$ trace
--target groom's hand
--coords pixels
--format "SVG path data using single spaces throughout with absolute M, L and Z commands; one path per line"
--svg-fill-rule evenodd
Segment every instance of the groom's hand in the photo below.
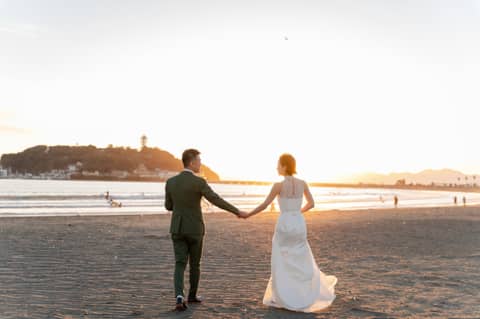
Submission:
M 243 211 L 239 211 L 238 216 L 240 218 L 246 219 L 249 215 L 248 213 Z

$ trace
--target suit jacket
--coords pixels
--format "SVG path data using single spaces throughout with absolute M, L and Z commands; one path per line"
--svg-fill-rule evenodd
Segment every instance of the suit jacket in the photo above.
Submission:
M 179 174 L 167 180 L 165 188 L 165 208 L 173 212 L 171 220 L 170 233 L 175 234 L 199 234 L 204 235 L 205 229 L 201 207 L 201 198 L 204 197 L 215 206 L 236 214 L 240 213 L 238 209 L 224 200 L 210 188 L 205 179 L 199 177 L 188 171 L 184 171 Z

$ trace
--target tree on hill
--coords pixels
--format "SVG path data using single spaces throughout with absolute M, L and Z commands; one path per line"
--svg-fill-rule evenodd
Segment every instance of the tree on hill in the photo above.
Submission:
M 3 167 L 15 172 L 24 174 L 29 173 L 36 175 L 49 172 L 53 170 L 63 170 L 67 169 L 69 165 L 75 165 L 79 162 L 82 163 L 82 171 L 97 171 L 103 174 L 108 174 L 115 170 L 133 173 L 140 165 L 144 165 L 147 169 L 152 171 L 158 169 L 168 171 L 179 171 L 183 169 L 181 161 L 168 152 L 157 148 L 150 148 L 146 146 L 139 151 L 128 147 L 119 147 L 97 148 L 93 145 L 85 146 L 53 146 L 39 145 L 27 149 L 22 152 L 14 154 L 6 154 L 2 155 L 0 162 Z M 219 180 L 218 175 L 209 168 L 203 165 L 204 175 L 210 180 Z

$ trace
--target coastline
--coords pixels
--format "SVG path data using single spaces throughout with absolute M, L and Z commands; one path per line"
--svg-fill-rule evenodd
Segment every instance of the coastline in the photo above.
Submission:
M 345 188 L 366 189 L 388 189 L 411 190 L 439 191 L 458 192 L 471 192 L 480 193 L 480 186 L 462 185 L 453 186 L 429 185 L 420 184 L 410 185 L 382 184 L 360 183 L 339 183 L 317 182 L 309 182 L 309 186 L 318 187 Z M 166 182 L 167 179 L 163 178 L 147 177 L 142 178 L 136 177 L 130 177 L 124 178 L 109 176 L 99 177 L 85 176 L 80 178 L 60 179 L 25 178 L 13 177 L 0 177 L 0 180 L 44 180 L 67 181 L 93 181 L 134 182 L 150 182 L 155 183 L 162 182 Z M 275 182 L 246 180 L 207 180 L 209 184 L 242 185 L 262 185 L 264 186 L 271 185 Z

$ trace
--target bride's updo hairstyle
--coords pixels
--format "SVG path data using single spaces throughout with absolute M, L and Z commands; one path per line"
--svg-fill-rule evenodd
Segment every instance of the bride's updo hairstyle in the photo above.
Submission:
M 296 170 L 296 161 L 294 157 L 290 154 L 287 153 L 283 154 L 282 154 L 279 159 L 279 162 L 281 166 L 285 167 L 286 172 L 285 173 L 290 176 L 297 173 Z

